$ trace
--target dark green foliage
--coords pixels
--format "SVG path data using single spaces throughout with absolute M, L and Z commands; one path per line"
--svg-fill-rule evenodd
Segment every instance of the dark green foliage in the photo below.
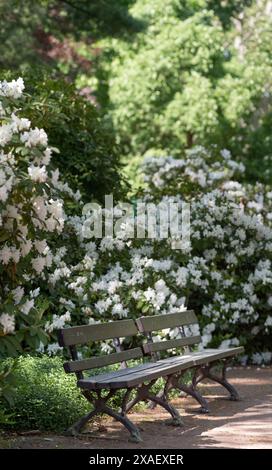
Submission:
M 233 18 L 237 17 L 246 7 L 251 6 L 254 0 L 226 0 L 228 1 L 220 0 L 208 0 L 207 5 L 213 10 L 220 20 L 224 28 L 228 28 L 232 27 L 233 23 Z
M 48 135 L 51 145 L 57 147 L 60 152 L 54 161 L 60 172 L 63 181 L 68 182 L 73 189 L 79 189 L 84 199 L 87 203 L 92 197 L 104 202 L 104 195 L 113 193 L 117 198 L 122 196 L 122 186 L 118 170 L 120 165 L 118 151 L 112 129 L 103 123 L 94 105 L 87 101 L 77 93 L 73 86 L 63 81 L 55 81 L 50 79 L 35 83 L 35 89 L 29 91 L 34 97 L 35 105 L 32 109 L 32 117 L 36 124 L 44 128 Z
M 135 20 L 128 12 L 128 7 L 134 0 L 119 0 L 115 3 L 111 0 L 34 0 L 0 0 L 0 65 L 16 70 L 28 64 L 47 64 L 53 68 L 61 69 L 64 61 L 67 73 L 76 73 L 84 68 L 86 64 L 82 59 L 81 54 L 77 54 L 77 48 L 74 48 L 74 41 L 80 41 L 85 40 L 90 46 L 95 39 L 109 35 L 123 35 L 130 34 L 143 28 L 141 22 Z
M 17 361 L 11 360 L 7 362 L 0 362 L 0 421 L 0 426 L 14 423 L 13 415 L 10 411 L 9 407 L 14 405 L 14 396 L 16 388 L 16 381 L 14 373 L 13 373 L 17 365 Z M 5 406 L 1 406 L 3 404 Z

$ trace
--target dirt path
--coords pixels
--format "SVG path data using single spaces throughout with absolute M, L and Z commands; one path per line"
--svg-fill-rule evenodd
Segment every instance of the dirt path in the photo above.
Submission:
M 12 436 L 2 439 L 0 446 L 12 448 L 92 448 L 100 449 L 127 448 L 149 449 L 154 448 L 159 449 L 171 448 L 175 449 L 198 448 L 272 448 L 272 368 L 254 368 L 248 369 L 238 368 L 229 371 L 229 379 L 237 388 L 242 398 L 239 402 L 227 401 L 224 389 L 211 383 L 204 383 L 202 390 L 210 404 L 211 413 L 207 415 L 197 414 L 198 405 L 191 398 L 179 398 L 174 402 L 184 418 L 185 427 L 177 428 L 165 425 L 164 420 L 168 418 L 167 414 L 159 408 L 131 414 L 131 418 L 142 430 L 143 444 L 134 444 L 127 441 L 127 433 L 119 424 L 111 420 L 107 421 L 108 431 L 96 432 L 96 437 L 88 435 L 83 435 L 79 438 L 72 438 L 49 434 L 45 434 L 34 436 Z

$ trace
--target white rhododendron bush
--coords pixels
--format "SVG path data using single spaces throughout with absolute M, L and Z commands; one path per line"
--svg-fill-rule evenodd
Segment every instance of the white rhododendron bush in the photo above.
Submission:
M 50 340 L 44 329 L 46 319 L 42 317 L 49 305 L 48 299 L 40 291 L 49 270 L 59 263 L 59 251 L 53 243 L 63 230 L 65 219 L 62 194 L 73 195 L 68 187 L 60 183 L 58 171 L 50 171 L 50 162 L 53 150 L 48 145 L 47 136 L 43 129 L 39 129 L 23 116 L 24 95 L 24 82 L 20 78 L 11 82 L 0 82 L 0 275 L 0 356 L 9 355 L 13 356 L 24 351 L 33 351 L 41 342 L 45 344 Z
M 209 152 L 201 147 L 196 147 L 188 151 L 184 160 L 172 158 L 146 158 L 144 165 L 144 171 L 149 193 L 156 199 L 167 193 L 178 198 L 184 197 L 191 205 L 191 249 L 188 259 L 180 269 L 181 275 L 177 281 L 181 288 L 187 290 L 188 306 L 196 310 L 202 326 L 202 338 L 204 346 L 226 346 L 244 345 L 254 363 L 271 362 L 272 311 L 272 232 L 271 228 L 272 214 L 272 190 L 261 185 L 244 186 L 234 178 L 242 179 L 244 169 L 242 165 L 232 160 L 230 154 L 226 149 L 217 155 L 216 148 Z M 194 259 L 198 259 L 198 266 L 191 266 Z
M 192 148 L 182 160 L 171 157 L 147 157 L 143 167 L 147 187 L 139 199 L 145 202 L 176 202 L 181 209 L 184 201 L 189 202 L 191 211 L 190 246 L 183 250 L 177 248 L 171 237 L 165 239 L 133 238 L 130 232 L 140 214 L 136 212 L 121 225 L 117 236 L 97 238 L 86 236 L 92 214 L 81 215 L 82 207 L 78 194 L 74 195 L 67 185 L 60 182 L 58 171 L 50 168 L 51 151 L 45 132 L 23 117 L 23 83 L 21 79 L 10 83 L 2 82 L 0 86 L 0 202 L 1 208 L 0 231 L 0 293 L 1 297 L 0 330 L 0 356 L 13 355 L 23 352 L 54 354 L 60 350 L 56 340 L 56 330 L 66 325 L 86 324 L 136 317 L 140 315 L 167 314 L 194 308 L 198 316 L 204 346 L 223 347 L 241 345 L 246 346 L 246 356 L 241 359 L 261 364 L 271 361 L 272 307 L 272 279 L 272 192 L 258 184 L 254 187 L 241 184 L 244 169 L 243 165 L 232 160 L 227 149 L 220 154 L 214 149 L 210 152 L 200 147 Z M 78 210 L 72 214 L 65 207 L 67 197 L 77 200 Z M 106 341 L 101 345 L 104 352 L 113 352 L 113 343 Z M 121 216 L 122 205 L 114 208 L 114 220 Z M 194 334 L 198 334 L 197 325 L 187 328 Z M 159 333 L 177 336 L 179 331 Z M 106 209 L 101 209 L 101 216 L 106 216 Z
M 68 222 L 74 226 L 81 248 L 85 255 L 80 263 L 73 267 L 65 265 L 51 274 L 51 282 L 63 290 L 63 300 L 72 317 L 81 315 L 82 320 L 87 323 L 159 313 L 164 314 L 194 308 L 198 315 L 204 347 L 209 346 L 223 347 L 244 345 L 247 353 L 242 359 L 243 363 L 249 360 L 259 364 L 271 362 L 272 304 L 271 286 L 272 278 L 272 232 L 271 228 L 272 210 L 272 193 L 262 186 L 246 187 L 231 179 L 242 174 L 244 170 L 243 165 L 234 162 L 227 151 L 214 156 L 201 147 L 188 152 L 184 161 L 171 158 L 147 158 L 144 168 L 148 188 L 143 199 L 150 202 L 171 201 L 181 205 L 184 200 L 190 202 L 191 212 L 191 247 L 185 251 L 173 248 L 172 238 L 160 240 L 150 239 L 130 239 L 130 223 L 124 224 L 116 238 L 106 237 L 97 242 L 84 239 L 84 231 L 88 217 L 75 217 Z M 102 345 L 107 352 L 112 351 L 113 345 L 107 342 Z M 197 335 L 197 327 L 191 327 L 192 332 Z M 180 334 L 174 330 L 172 336 Z

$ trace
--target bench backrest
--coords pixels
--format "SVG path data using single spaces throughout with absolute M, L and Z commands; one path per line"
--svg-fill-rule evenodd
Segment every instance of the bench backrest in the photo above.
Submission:
M 71 327 L 65 328 L 58 331 L 58 338 L 60 346 L 67 347 L 70 351 L 72 361 L 66 362 L 63 367 L 67 373 L 75 372 L 79 379 L 83 377 L 82 371 L 97 368 L 114 364 L 123 363 L 128 360 L 133 359 L 137 359 L 143 357 L 142 349 L 139 347 L 122 351 L 120 345 L 120 338 L 122 338 L 137 335 L 138 331 L 134 321 L 132 320 L 121 320 L 111 322 Z M 108 339 L 118 340 L 115 344 L 117 352 L 111 354 L 93 357 L 80 360 L 78 358 L 77 346 L 87 344 L 93 342 L 106 340 Z
M 145 353 L 156 357 L 157 353 L 171 349 L 182 348 L 197 344 L 201 342 L 201 336 L 185 336 L 183 327 L 199 323 L 193 310 L 187 311 L 160 315 L 141 317 L 135 321 L 140 332 L 145 334 L 147 338 L 147 343 L 142 346 Z M 180 338 L 158 341 L 154 342 L 152 338 L 152 332 L 156 332 L 165 329 L 171 329 L 174 328 L 179 328 L 183 336 Z

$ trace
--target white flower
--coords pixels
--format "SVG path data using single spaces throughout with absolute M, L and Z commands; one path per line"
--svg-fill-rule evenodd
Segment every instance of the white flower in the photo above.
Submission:
M 154 286 L 157 291 L 161 291 L 165 296 L 168 296 L 170 292 L 170 291 L 165 282 L 162 278 L 155 283 L 155 286 Z
M 272 328 L 272 316 L 268 316 L 264 324 L 264 326 L 271 326 Z
M 55 187 L 57 185 L 59 178 L 59 170 L 57 169 L 51 172 L 51 177 L 52 183 Z
M 31 298 L 35 298 L 39 295 L 40 291 L 40 287 L 39 287 L 34 290 L 30 291 L 30 296 Z
M 46 262 L 46 258 L 41 256 L 36 257 L 38 258 L 33 258 L 31 262 L 32 264 L 33 269 L 39 274 L 42 272 L 45 266 Z
M 32 247 L 32 242 L 31 240 L 27 240 L 26 242 L 21 243 L 21 250 L 22 256 L 26 256 L 30 251 Z
M 14 299 L 15 305 L 19 304 L 24 294 L 24 288 L 20 286 L 18 286 L 18 287 L 13 290 L 12 289 L 12 294 Z
M 178 269 L 176 279 L 177 285 L 181 287 L 185 287 L 187 283 L 189 275 L 188 269 L 184 267 L 182 267 Z
M 40 129 L 36 128 L 29 131 L 24 132 L 21 136 L 21 140 L 25 145 L 27 147 L 31 147 L 39 145 L 46 147 L 48 142 L 47 134 L 45 133 L 44 129 Z
M 20 308 L 21 312 L 25 314 L 25 316 L 26 314 L 27 316 L 30 311 L 34 306 L 34 299 L 30 299 L 32 300 L 27 300 Z
M 46 148 L 43 154 L 42 161 L 41 159 L 41 164 L 44 164 L 46 166 L 50 163 L 52 154 L 52 149 L 48 147 L 49 148 Z M 59 170 L 54 170 L 57 171 Z
M 109 297 L 105 300 L 100 300 L 96 302 L 94 306 L 100 314 L 102 314 L 107 311 L 110 306 L 111 306 L 112 302 L 112 301 Z
M 230 151 L 227 149 L 222 149 L 220 152 L 223 158 L 227 160 L 230 159 L 231 155 Z
M 45 198 L 41 196 L 39 196 L 33 200 L 33 206 L 37 215 L 38 215 L 39 219 L 43 221 L 45 220 L 47 214 L 47 210 Z
M 39 346 L 36 350 L 37 353 L 42 353 L 40 354 L 44 353 L 44 349 L 45 349 L 44 345 L 41 341 L 39 344 Z
M 208 334 L 212 333 L 215 329 L 216 327 L 215 323 L 211 323 L 207 325 L 206 325 L 203 330 L 204 334 Z
M 31 123 L 28 119 L 24 118 L 21 118 L 17 117 L 15 113 L 12 113 L 11 118 L 12 118 L 11 125 L 13 131 L 16 132 L 26 130 L 30 128 Z
M 9 334 L 14 332 L 15 330 L 15 317 L 8 314 L 4 313 L 0 315 L 0 325 L 2 326 L 4 334 Z
M 47 354 L 50 356 L 54 355 L 63 350 L 63 348 L 57 343 L 52 343 L 47 346 Z
M 124 308 L 122 304 L 120 303 L 116 304 L 115 304 L 112 309 L 112 314 L 114 315 L 118 315 L 120 319 L 121 318 L 124 318 L 128 316 L 128 310 Z
M 69 311 L 66 312 L 66 313 L 60 316 L 59 316 L 55 314 L 54 313 L 52 323 L 47 322 L 45 326 L 45 330 L 51 333 L 52 331 L 56 329 L 60 329 L 64 327 L 65 323 L 71 321 L 71 315 Z
M 0 117 L 3 117 L 5 114 L 5 108 L 4 110 L 1 100 L 0 103 Z
M 12 138 L 13 133 L 12 132 L 12 127 L 8 124 L 2 124 L 4 125 L 0 126 L 0 146 L 4 147 L 7 143 L 9 143 Z
M 211 340 L 212 339 L 212 335 L 209 333 L 207 334 L 203 334 L 202 337 L 202 344 L 205 348 Z
M 11 250 L 11 259 L 16 263 L 18 263 L 21 256 L 21 254 L 20 250 L 15 248 L 16 247 L 12 247 Z
M 47 244 L 46 240 L 36 240 L 34 243 L 34 245 L 39 254 L 46 254 L 46 253 L 49 249 L 48 245 Z
M 7 200 L 8 196 L 8 188 L 6 186 L 2 186 L 1 188 L 0 186 L 0 199 L 3 203 L 4 202 Z
M 5 79 L 3 82 L 0 82 L 0 96 L 4 96 L 17 99 L 21 97 L 24 89 L 25 88 L 23 79 L 20 77 L 16 80 L 12 80 L 11 82 L 7 82 Z
M 46 171 L 46 167 L 44 166 L 41 167 L 32 165 L 28 168 L 28 173 L 32 181 L 41 183 L 46 181 L 48 176 Z
M 110 344 L 106 342 L 102 342 L 101 345 L 101 352 L 102 352 L 106 355 L 111 354 L 113 350 L 113 348 Z
M 8 264 L 9 260 L 12 259 L 12 252 L 11 248 L 6 245 L 0 250 L 0 261 L 4 264 Z

